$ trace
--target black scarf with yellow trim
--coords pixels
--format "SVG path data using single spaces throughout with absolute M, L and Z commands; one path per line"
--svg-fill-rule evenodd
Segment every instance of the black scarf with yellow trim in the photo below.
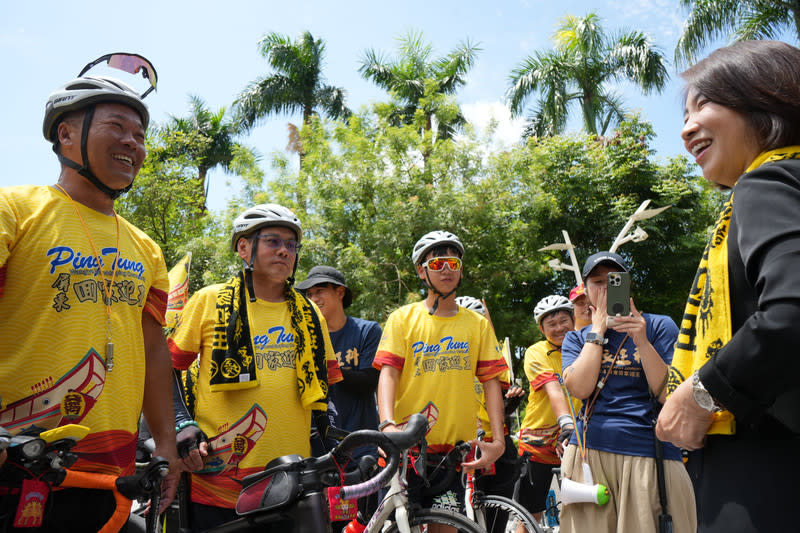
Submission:
M 209 380 L 211 391 L 235 390 L 256 387 L 258 383 L 252 339 L 250 332 L 243 272 L 239 273 L 224 284 L 217 296 L 216 307 L 217 321 L 215 325 L 211 357 L 211 373 Z M 290 316 L 291 326 L 295 333 L 297 385 L 304 408 L 323 410 L 327 409 L 328 381 L 324 336 L 321 322 L 310 301 L 302 294 L 287 284 L 284 293 Z M 196 393 L 197 367 L 193 365 L 184 375 L 187 406 L 194 406 L 194 397 Z

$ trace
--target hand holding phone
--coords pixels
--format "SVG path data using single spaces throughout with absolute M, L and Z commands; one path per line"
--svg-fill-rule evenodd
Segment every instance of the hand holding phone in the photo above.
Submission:
M 614 327 L 614 315 L 627 316 L 631 315 L 630 302 L 630 274 L 626 272 L 609 272 L 607 282 L 607 312 L 608 316 L 607 323 L 608 327 Z

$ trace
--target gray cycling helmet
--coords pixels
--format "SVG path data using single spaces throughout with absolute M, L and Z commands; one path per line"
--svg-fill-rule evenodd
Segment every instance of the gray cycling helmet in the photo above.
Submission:
M 119 103 L 132 108 L 138 112 L 141 117 L 143 126 L 147 129 L 149 122 L 149 112 L 142 99 L 136 91 L 126 84 L 116 79 L 104 76 L 86 76 L 74 79 L 58 89 L 48 97 L 43 124 L 43 135 L 50 142 L 56 143 L 56 126 L 64 114 L 100 103 Z
M 251 234 L 260 228 L 270 226 L 277 226 L 286 227 L 294 231 L 298 241 L 302 241 L 302 226 L 300 221 L 294 213 L 286 207 L 276 204 L 260 204 L 246 210 L 237 217 L 233 223 L 233 229 L 231 245 L 234 252 L 237 252 L 237 244 L 240 238 Z
M 482 301 L 476 298 L 469 296 L 459 296 L 455 298 L 455 301 L 458 306 L 473 310 L 485 316 L 486 314 L 486 310 L 484 305 Z
M 437 230 L 428 233 L 418 240 L 414 247 L 411 258 L 414 265 L 418 265 L 425 256 L 429 250 L 439 246 L 450 246 L 459 250 L 463 258 L 465 249 L 458 237 L 452 233 L 445 231 Z
M 547 316 L 557 311 L 563 310 L 567 311 L 571 314 L 573 311 L 573 304 L 565 297 L 557 295 L 550 295 L 540 300 L 535 307 L 534 312 L 534 317 L 537 325 L 541 327 L 541 321 Z

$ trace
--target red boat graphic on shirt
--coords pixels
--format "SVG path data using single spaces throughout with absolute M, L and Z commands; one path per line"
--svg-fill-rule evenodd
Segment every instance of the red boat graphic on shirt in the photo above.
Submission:
M 205 468 L 200 472 L 205 473 L 217 472 L 221 473 L 238 465 L 250 451 L 264 432 L 268 417 L 265 411 L 256 403 L 242 418 L 225 431 L 209 439 L 209 454 L 205 461 Z
M 33 386 L 34 394 L 10 404 L 0 412 L 0 425 L 13 434 L 26 433 L 35 434 L 67 424 L 78 424 L 94 405 L 104 387 L 106 370 L 102 359 L 97 352 L 91 349 L 78 364 L 55 382 L 50 377 Z
M 426 431 L 426 435 L 430 432 L 434 425 L 437 421 L 439 416 L 439 410 L 433 402 L 429 401 L 427 405 L 420 412 L 420 414 L 424 415 L 428 423 L 428 428 Z M 407 426 L 410 415 L 401 423 L 397 424 L 398 429 L 403 429 Z

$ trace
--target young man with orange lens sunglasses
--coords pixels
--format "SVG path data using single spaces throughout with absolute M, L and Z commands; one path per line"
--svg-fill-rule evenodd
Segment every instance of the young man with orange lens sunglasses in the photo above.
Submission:
M 412 414 L 424 411 L 432 425 L 427 436 L 429 454 L 445 454 L 459 441 L 473 441 L 476 436 L 477 402 L 463 400 L 474 396 L 474 377 L 483 383 L 492 434 L 503 435 L 503 403 L 501 387 L 498 377 L 507 368 L 491 325 L 485 317 L 459 307 L 456 302 L 456 291 L 462 279 L 464 247 L 457 236 L 445 231 L 433 231 L 422 237 L 413 248 L 412 259 L 418 275 L 428 288 L 425 300 L 401 307 L 389 315 L 373 365 L 380 370 L 378 388 L 379 430 L 394 431 Z M 463 488 L 458 479 L 440 494 L 422 500 L 418 493 L 422 481 L 412 472 L 409 476 L 410 498 L 424 507 L 446 507 L 445 501 L 463 501 Z M 505 444 L 502 438 L 489 442 L 479 441 L 480 459 L 461 464 L 467 470 L 490 467 L 503 453 Z M 433 472 L 432 484 L 445 471 Z M 428 463 L 438 464 L 438 459 Z

